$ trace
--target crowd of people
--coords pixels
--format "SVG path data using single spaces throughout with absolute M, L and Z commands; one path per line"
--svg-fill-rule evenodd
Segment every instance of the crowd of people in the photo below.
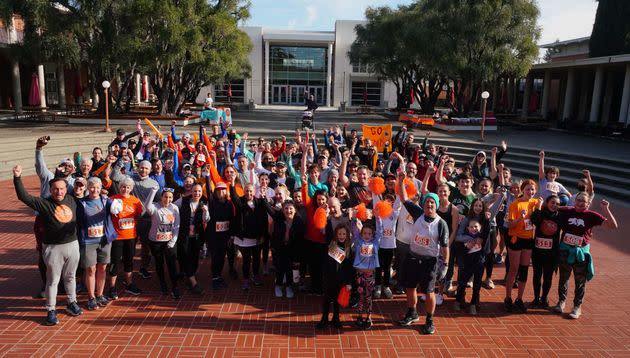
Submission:
M 91 158 L 77 153 L 49 171 L 42 152 L 51 138 L 43 136 L 36 141 L 35 166 L 41 184 L 38 196 L 27 193 L 22 182 L 20 165 L 13 169 L 17 198 L 36 211 L 34 229 L 47 314 L 45 324 L 56 325 L 58 285 L 67 294 L 67 313 L 74 317 L 83 313 L 77 299 L 77 287 L 84 287 L 88 299 L 82 307 L 93 310 L 105 307 L 122 294 L 143 295 L 136 278 L 150 279 L 155 272 L 162 294 L 178 299 L 182 294 L 203 295 L 204 289 L 221 290 L 238 282 L 243 290 L 263 286 L 262 275 L 275 274 L 273 293 L 277 298 L 306 294 L 321 295 L 321 317 L 316 328 L 341 327 L 340 310 L 350 305 L 357 310 L 356 326 L 362 329 L 370 329 L 373 300 L 405 295 L 407 312 L 398 323 L 405 326 L 419 321 L 418 300 L 424 301 L 425 323 L 420 330 L 425 334 L 435 333 L 433 318 L 437 305 L 445 304 L 445 296 L 454 296 L 453 309 L 479 313 L 482 288 L 495 289 L 493 266 L 505 263 L 505 311 L 516 313 L 548 308 L 553 273 L 559 270 L 558 303 L 550 309 L 564 313 L 570 276 L 574 275 L 575 291 L 570 318 L 579 319 L 587 281 L 594 276 L 594 261 L 589 251 L 593 226 L 618 227 L 607 201 L 601 200 L 601 214 L 590 210 L 595 188 L 587 169 L 577 185 L 579 192 L 571 194 L 558 180 L 559 168 L 545 166 L 545 153 L 540 151 L 538 180 L 513 178 L 510 169 L 501 162 L 509 149 L 505 141 L 488 154 L 480 150 L 470 162 L 459 163 L 448 155 L 448 149 L 431 143 L 429 132 L 421 143 L 414 143 L 414 133 L 403 126 L 380 153 L 374 144 L 343 124 L 318 132 L 296 130 L 294 138 L 254 139 L 222 123 L 178 136 L 174 122 L 168 135 L 146 132 L 138 120 L 137 131 L 128 134 L 121 128 L 107 148 L 94 147 Z M 534 298 L 526 306 L 524 295 L 531 261 Z M 203 258 L 211 261 L 210 283 L 197 271 Z M 134 258 L 139 245 L 141 261 L 134 276 Z M 472 287 L 472 298 L 466 303 L 467 287 Z

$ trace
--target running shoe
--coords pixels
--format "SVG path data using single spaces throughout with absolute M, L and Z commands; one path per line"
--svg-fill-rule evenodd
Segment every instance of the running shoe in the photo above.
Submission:
M 114 300 L 118 300 L 119 298 L 116 288 L 113 287 L 109 289 L 109 299 L 113 301 Z
M 181 295 L 179 289 L 176 287 L 174 287 L 171 292 L 171 295 L 173 299 L 177 300 L 181 298 Z
M 372 318 L 367 318 L 367 319 L 363 321 L 363 324 L 361 328 L 364 330 L 368 330 L 372 327 L 373 323 L 371 319 Z
M 294 297 L 294 292 L 292 288 L 293 287 L 287 286 L 286 289 L 286 297 L 290 299 Z
M 87 304 L 87 309 L 91 311 L 91 310 L 95 310 L 99 308 L 98 304 L 97 303 L 96 298 L 89 298 Z
M 104 307 L 110 304 L 111 300 L 110 302 L 105 296 L 101 295 L 101 296 L 96 297 L 96 302 L 100 307 Z
M 539 307 L 543 309 L 548 309 L 549 307 L 549 303 L 547 298 L 545 297 L 540 299 L 540 303 Z
M 197 284 L 191 288 L 190 289 L 189 291 L 194 294 L 197 295 L 203 295 L 204 292 L 202 288 Z
M 522 313 L 526 313 L 527 312 L 527 308 L 522 300 L 523 299 L 517 299 L 514 301 L 514 305 L 515 311 Z
M 137 287 L 134 283 L 130 283 L 132 284 L 126 285 L 125 292 L 135 296 L 140 296 L 138 295 L 142 294 L 142 290 Z
M 540 308 L 540 300 L 539 298 L 535 298 L 529 305 L 530 308 L 537 309 L 535 308 Z
M 334 327 L 339 329 L 340 328 L 343 326 L 339 318 L 339 316 L 333 316 L 333 318 L 331 322 Z
M 492 279 L 488 278 L 482 282 L 482 286 L 487 289 L 491 290 L 495 288 L 495 285 Z
M 453 310 L 456 311 L 460 311 L 462 310 L 461 303 L 459 301 L 455 301 L 453 305 Z
M 571 313 L 568 314 L 569 318 L 574 319 L 578 319 L 581 315 L 581 307 L 579 306 L 574 306 L 574 307 Z
M 82 314 L 83 312 L 81 308 L 78 305 L 76 301 L 75 301 L 68 304 L 66 310 L 67 313 L 72 316 L 78 316 Z
M 391 299 L 393 296 L 393 294 L 390 288 L 385 286 L 382 292 L 382 294 L 386 297 L 384 298 Z
M 254 287 L 259 287 L 263 285 L 263 282 L 261 280 L 259 275 L 254 275 L 253 284 Z
M 507 312 L 512 312 L 514 309 L 514 307 L 512 299 L 506 297 L 504 300 L 504 307 Z
M 409 310 L 405 316 L 404 318 L 399 321 L 399 324 L 403 326 L 408 326 L 415 322 L 419 321 L 419 317 L 417 311 L 413 311 Z
M 562 314 L 564 311 L 565 305 L 566 305 L 565 301 L 559 301 L 553 309 L 554 312 L 560 314 Z
M 59 322 L 57 318 L 56 310 L 50 310 L 48 311 L 47 312 L 47 316 L 45 321 L 45 325 L 49 326 L 53 326 L 58 324 Z
M 276 285 L 274 290 L 275 292 L 275 297 L 279 297 L 277 298 L 283 297 L 283 294 L 282 287 L 278 285 Z
M 477 315 L 477 309 L 476 305 L 472 304 L 471 304 L 469 308 L 469 313 L 472 315 Z
M 241 287 L 241 289 L 245 291 L 249 290 L 249 281 L 248 279 L 244 279 L 242 282 Z
M 382 289 L 381 285 L 377 285 L 373 294 L 373 299 L 381 299 Z
M 329 322 L 327 319 L 322 317 L 320 321 L 316 324 L 316 329 L 321 330 L 325 329 L 327 326 Z
M 139 275 L 144 279 L 148 279 L 152 278 L 152 275 L 146 268 L 142 267 L 139 271 Z
M 444 302 L 444 299 L 443 294 L 439 293 L 438 293 L 435 295 L 436 299 L 436 304 L 437 306 L 441 306 Z
M 435 333 L 435 327 L 432 321 L 431 321 L 422 326 L 421 330 L 423 334 L 427 335 L 431 335 Z

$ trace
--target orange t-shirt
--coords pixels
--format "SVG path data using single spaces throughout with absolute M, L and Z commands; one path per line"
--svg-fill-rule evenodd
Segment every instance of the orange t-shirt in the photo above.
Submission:
M 521 217 L 521 213 L 524 209 L 527 212 L 524 220 L 518 222 L 516 226 L 509 229 L 509 236 L 527 239 L 533 239 L 535 231 L 535 226 L 531 223 L 530 216 L 536 208 L 539 200 L 534 198 L 527 200 L 521 198 L 516 200 L 509 205 L 508 216 L 509 221 L 515 221 Z
M 112 214 L 112 219 L 114 227 L 118 235 L 117 236 L 116 240 L 126 240 L 135 239 L 137 236 L 136 230 L 137 218 L 141 216 L 143 211 L 143 206 L 140 200 L 136 197 L 132 195 L 126 198 L 119 194 L 118 194 L 111 197 L 112 200 L 121 200 L 123 209 L 120 213 L 116 215 Z

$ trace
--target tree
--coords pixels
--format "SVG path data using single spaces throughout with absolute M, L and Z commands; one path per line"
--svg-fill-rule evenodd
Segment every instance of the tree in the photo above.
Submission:
M 598 6 L 592 32 L 589 43 L 589 47 L 590 57 L 597 57 L 617 55 L 630 53 L 630 13 L 630 2 L 626 0 L 598 0 Z

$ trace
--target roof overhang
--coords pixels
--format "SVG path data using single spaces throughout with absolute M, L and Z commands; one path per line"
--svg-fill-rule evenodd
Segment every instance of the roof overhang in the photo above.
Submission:
M 334 43 L 335 39 L 335 33 L 333 32 L 300 31 L 282 30 L 269 30 L 263 29 L 263 40 L 266 41 L 282 43 L 305 43 L 309 44 L 322 43 Z
M 591 58 L 570 60 L 564 61 L 558 61 L 539 64 L 532 66 L 532 70 L 552 69 L 557 68 L 564 68 L 575 67 L 588 66 L 608 64 L 617 64 L 630 63 L 630 54 L 622 54 L 624 55 L 608 56 Z

